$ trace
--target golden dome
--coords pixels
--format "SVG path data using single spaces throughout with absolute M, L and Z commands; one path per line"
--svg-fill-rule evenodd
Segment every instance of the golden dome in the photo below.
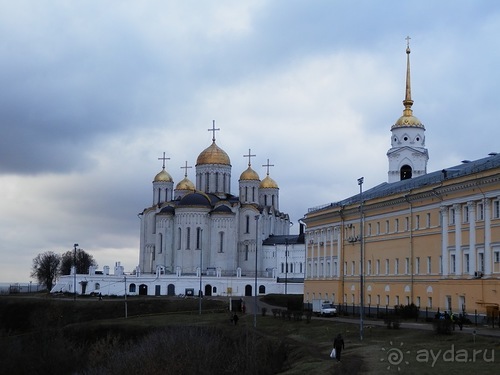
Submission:
M 258 175 L 251 167 L 252 166 L 248 166 L 248 168 L 241 174 L 240 179 L 241 180 L 256 180 L 260 181 L 260 179 Z
M 419 119 L 411 114 L 408 115 L 404 114 L 405 115 L 401 116 L 391 128 L 392 129 L 400 127 L 416 127 L 425 129 L 424 125 L 423 125 Z
M 215 164 L 230 165 L 230 161 L 229 157 L 225 151 L 220 148 L 216 145 L 215 140 L 211 145 L 199 154 L 196 165 L 211 164 Z
M 193 183 L 186 177 L 178 183 L 176 187 L 176 190 L 190 190 L 194 191 L 195 189 L 195 187 Z
M 277 183 L 271 178 L 270 178 L 268 174 L 261 182 L 260 184 L 260 188 L 276 188 L 277 190 L 278 186 Z
M 153 182 L 173 182 L 173 180 L 169 173 L 164 170 L 166 169 L 162 169 L 155 177 Z

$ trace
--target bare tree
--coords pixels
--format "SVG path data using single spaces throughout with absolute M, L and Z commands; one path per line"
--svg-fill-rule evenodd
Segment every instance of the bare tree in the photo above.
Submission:
M 61 264 L 60 269 L 60 275 L 69 275 L 72 267 L 76 260 L 76 268 L 77 274 L 84 274 L 88 273 L 90 266 L 98 266 L 93 256 L 81 249 L 77 249 L 75 254 L 74 250 L 68 251 L 62 254 Z
M 41 284 L 45 285 L 47 290 L 50 291 L 52 288 L 54 281 L 58 274 L 59 270 L 59 266 L 61 261 L 61 257 L 60 255 L 50 251 L 48 251 L 43 253 L 39 254 L 33 259 L 32 270 L 30 276 L 34 278 Z

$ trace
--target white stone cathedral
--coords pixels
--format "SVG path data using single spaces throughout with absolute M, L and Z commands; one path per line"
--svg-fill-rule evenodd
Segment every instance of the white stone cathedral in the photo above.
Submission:
M 248 168 L 240 174 L 238 196 L 231 194 L 231 162 L 228 154 L 215 143 L 215 124 L 209 130 L 213 132 L 212 144 L 200 153 L 196 162 L 196 186 L 187 178 L 188 167 L 185 163 L 185 177 L 174 187 L 174 181 L 165 168 L 166 155 L 158 159 L 163 161 L 163 168 L 153 179 L 153 194 L 152 205 L 141 212 L 139 264 L 133 272 L 125 272 L 124 267 L 117 261 L 113 272 L 109 266 L 104 266 L 102 272 L 91 266 L 88 274 L 74 274 L 61 276 L 51 292 L 65 292 L 81 294 L 124 295 L 125 291 L 129 295 L 196 295 L 200 292 L 207 296 L 250 296 L 274 293 L 303 294 L 305 247 L 302 226 L 299 234 L 290 235 L 291 222 L 289 216 L 279 210 L 279 186 L 269 175 L 269 160 L 263 166 L 267 168 L 267 176 L 261 180 L 251 165 L 251 150 L 243 157 L 248 157 Z

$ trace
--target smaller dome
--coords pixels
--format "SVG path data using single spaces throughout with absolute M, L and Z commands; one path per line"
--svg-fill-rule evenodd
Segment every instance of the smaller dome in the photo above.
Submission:
M 200 153 L 197 159 L 196 165 L 215 164 L 230 165 L 230 159 L 226 152 L 216 145 L 214 140 L 210 146 Z
M 166 169 L 162 169 L 154 178 L 154 181 L 152 182 L 173 182 L 173 180 L 169 173 L 164 170 Z
M 193 183 L 186 177 L 184 179 L 179 182 L 176 186 L 175 190 L 190 190 L 194 191 L 195 189 L 195 187 Z
M 260 184 L 260 188 L 276 188 L 277 190 L 278 186 L 277 183 L 271 178 L 270 178 L 268 174 L 261 182 Z
M 257 173 L 250 167 L 252 166 L 248 166 L 248 168 L 241 174 L 240 179 L 241 180 L 256 180 L 260 181 L 260 179 Z
M 219 205 L 211 212 L 216 213 L 232 213 L 231 209 L 228 206 L 224 205 Z
M 195 193 L 191 193 L 187 194 L 180 200 L 179 205 L 180 206 L 196 206 L 211 207 L 211 203 L 209 197 L 204 194 L 196 192 Z
M 175 211 L 174 207 L 170 206 L 166 206 L 160 210 L 160 213 L 163 214 L 174 214 L 175 212 Z

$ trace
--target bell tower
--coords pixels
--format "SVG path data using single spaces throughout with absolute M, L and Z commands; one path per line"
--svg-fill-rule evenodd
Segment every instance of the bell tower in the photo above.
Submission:
M 406 84 L 403 114 L 391 128 L 391 147 L 387 153 L 389 162 L 388 181 L 389 183 L 420 176 L 427 173 L 428 151 L 425 147 L 425 128 L 418 118 L 413 115 L 411 93 L 410 68 L 410 50 L 409 43 L 410 37 L 406 37 L 407 45 L 406 51 L 407 59 Z

